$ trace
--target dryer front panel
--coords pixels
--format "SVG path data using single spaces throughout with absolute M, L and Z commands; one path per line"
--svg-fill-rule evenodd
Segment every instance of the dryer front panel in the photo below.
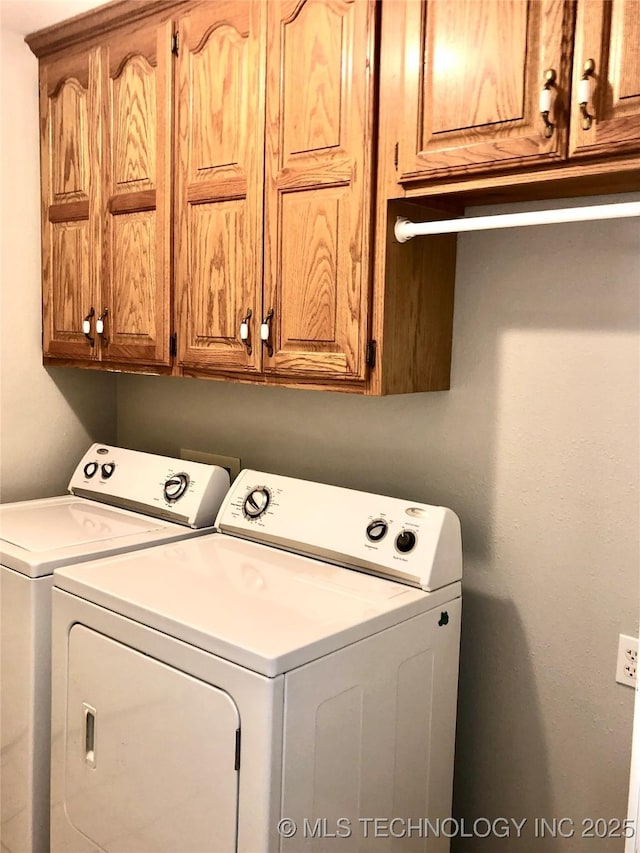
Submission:
M 133 850 L 200 853 L 204 850 L 225 853 L 236 850 L 238 795 L 237 748 L 240 724 L 237 708 L 228 693 L 77 623 L 69 631 L 64 799 L 69 822 L 95 845 L 108 853 L 129 853 Z

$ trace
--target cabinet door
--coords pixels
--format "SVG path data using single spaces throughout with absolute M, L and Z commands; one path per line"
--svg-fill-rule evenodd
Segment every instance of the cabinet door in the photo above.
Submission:
M 157 363 L 169 363 L 170 293 L 171 84 L 171 25 L 166 23 L 116 33 L 103 48 L 104 68 L 102 96 L 107 118 L 105 124 L 104 201 L 105 253 L 101 302 L 96 307 L 100 314 L 106 313 L 101 343 L 103 359 Z
M 263 3 L 259 0 L 245 3 L 225 2 L 205 4 L 179 22 L 180 45 L 178 63 L 177 121 L 176 258 L 176 301 L 179 361 L 184 365 L 235 371 L 253 371 L 260 367 L 259 320 L 262 273 L 262 212 L 264 109 L 264 66 Z M 249 313 L 247 341 L 241 339 L 240 326 Z
M 404 15 L 403 24 L 389 23 L 389 30 L 399 34 L 387 41 L 383 33 L 382 69 L 387 51 L 403 55 L 399 102 L 383 106 L 391 113 L 398 136 L 398 181 L 450 172 L 486 171 L 493 168 L 552 161 L 566 155 L 568 82 L 570 74 L 567 47 L 572 21 L 571 5 L 563 0 L 454 0 L 409 0 L 404 4 L 391 4 L 394 17 L 396 9 Z M 545 136 L 545 124 L 540 113 L 540 94 L 547 70 L 554 70 L 557 80 L 551 91 L 554 102 L 550 117 L 554 126 L 550 137 Z
M 100 58 L 98 49 L 40 65 L 40 82 L 43 286 L 43 349 L 45 356 L 89 360 L 97 358 L 99 350 L 83 333 L 83 319 L 89 315 L 91 340 L 95 341 L 95 313 L 98 307 L 97 296 L 101 250 L 100 214 L 100 182 L 93 179 L 101 170 L 101 151 L 98 143 L 100 131 L 99 96 Z
M 266 179 L 265 198 L 265 271 L 264 314 L 273 309 L 270 341 L 263 353 L 265 370 L 290 377 L 312 375 L 335 378 L 364 378 L 369 289 L 372 110 L 372 58 L 375 5 L 367 0 L 274 0 L 268 3 Z
M 571 155 L 582 154 L 622 154 L 640 151 L 640 3 L 636 0 L 582 0 L 578 4 L 575 45 L 570 150 Z M 589 59 L 593 61 L 594 70 L 590 77 L 590 99 L 585 110 L 593 119 L 585 122 L 576 96 Z

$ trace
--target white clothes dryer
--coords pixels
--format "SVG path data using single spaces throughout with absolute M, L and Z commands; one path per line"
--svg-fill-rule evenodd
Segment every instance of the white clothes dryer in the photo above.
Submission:
M 458 517 L 447 509 L 246 470 L 230 489 L 216 521 L 216 534 L 55 571 L 53 596 L 52 849 L 59 853 L 107 851 L 111 853 L 297 853 L 304 850 L 425 850 L 447 851 L 449 840 L 436 829 L 451 811 L 461 605 L 461 538 Z
M 49 847 L 50 660 L 51 594 L 54 568 L 212 532 L 216 514 L 230 484 L 226 469 L 103 445 L 94 444 L 83 457 L 69 482 L 69 495 L 0 505 L 0 565 L 1 670 L 0 685 L 1 747 L 0 836 L 3 853 L 48 853 Z

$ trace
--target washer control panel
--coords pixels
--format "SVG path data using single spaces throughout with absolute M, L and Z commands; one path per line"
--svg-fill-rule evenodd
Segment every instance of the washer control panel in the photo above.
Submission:
M 460 522 L 454 512 L 442 507 L 410 503 L 400 499 L 375 495 L 334 486 L 252 471 L 244 470 L 236 480 L 221 508 L 215 524 L 222 532 L 273 545 L 344 566 L 381 575 L 431 591 L 459 580 L 462 574 Z
M 94 444 L 80 462 L 69 483 L 69 492 L 98 501 L 195 527 L 212 526 L 218 509 L 229 487 L 229 474 L 224 468 L 105 445 Z

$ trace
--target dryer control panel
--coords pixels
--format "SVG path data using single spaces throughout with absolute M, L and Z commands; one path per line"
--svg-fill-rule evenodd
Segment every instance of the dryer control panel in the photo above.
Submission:
M 69 483 L 69 492 L 90 499 L 198 528 L 212 525 L 221 502 L 229 487 L 229 475 L 225 468 L 94 443 L 79 463 Z
M 245 469 L 235 481 L 218 514 L 215 525 L 220 531 L 325 560 L 340 565 L 373 573 L 432 591 L 459 580 L 462 575 L 462 554 L 459 518 L 449 509 L 302 480 Z

